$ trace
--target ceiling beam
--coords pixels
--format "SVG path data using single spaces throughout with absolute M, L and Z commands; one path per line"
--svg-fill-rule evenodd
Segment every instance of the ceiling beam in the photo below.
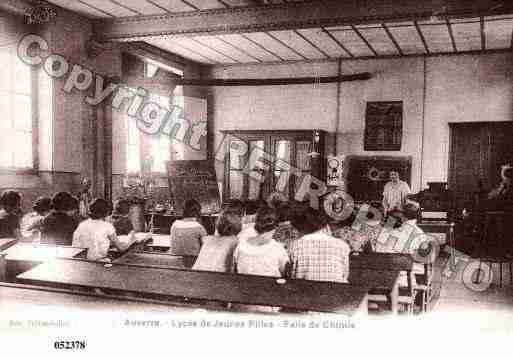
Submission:
M 368 80 L 373 76 L 369 73 L 366 72 L 348 75 L 322 77 L 304 77 L 282 78 L 245 79 L 177 79 L 176 81 L 177 85 L 208 86 L 261 86 L 284 85 L 309 84 L 330 83 L 334 83 L 351 81 Z
M 6 11 L 12 13 L 25 16 L 33 7 L 33 6 L 30 1 L 24 0 L 2 0 L 0 3 L 0 10 Z
M 395 0 L 377 0 L 355 1 L 326 0 L 322 1 L 291 2 L 259 6 L 223 8 L 191 12 L 163 14 L 147 16 L 136 16 L 124 18 L 96 20 L 94 28 L 99 40 L 130 40 L 150 36 L 185 34 L 187 35 L 236 33 L 304 28 L 316 28 L 324 26 L 350 25 L 394 21 L 407 21 L 428 19 L 434 16 L 447 18 L 458 17 L 475 17 L 513 13 L 513 2 L 496 0 L 403 0 L 399 3 Z

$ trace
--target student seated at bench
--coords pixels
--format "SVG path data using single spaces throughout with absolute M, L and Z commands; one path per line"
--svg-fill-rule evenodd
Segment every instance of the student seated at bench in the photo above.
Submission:
M 231 272 L 233 264 L 233 254 L 238 242 L 237 234 L 239 233 L 242 227 L 241 222 L 241 216 L 235 212 L 232 212 L 227 208 L 219 217 L 216 224 L 216 235 L 212 236 L 207 236 L 203 238 L 203 244 L 192 270 L 200 270 L 222 272 Z
M 136 240 L 134 233 L 132 231 L 128 237 L 128 241 L 122 241 L 117 237 L 115 227 L 104 219 L 110 214 L 110 203 L 103 199 L 95 199 L 91 204 L 89 208 L 89 216 L 90 218 L 80 223 L 73 235 L 73 247 L 87 248 L 87 259 L 97 261 L 109 261 L 108 251 L 111 246 L 115 246 L 119 251 L 124 251 L 130 247 Z
M 196 200 L 192 199 L 184 202 L 183 219 L 175 220 L 171 226 L 170 231 L 170 252 L 174 255 L 189 255 L 196 256 L 199 254 L 202 243 L 202 238 L 207 235 L 207 231 L 199 221 L 201 214 L 201 205 Z
M 5 190 L 0 197 L 0 205 L 3 209 L 0 209 L 0 238 L 12 238 L 19 239 L 21 238 L 20 229 L 20 212 L 21 196 L 19 192 L 14 191 L 10 190 Z
M 237 273 L 258 275 L 265 276 L 280 277 L 284 276 L 289 259 L 288 255 L 282 244 L 277 242 L 273 237 L 276 228 L 278 223 L 278 217 L 275 210 L 267 206 L 259 208 L 256 216 L 255 229 L 257 235 L 246 240 L 240 241 L 235 250 L 233 258 L 235 269 Z
M 424 246 L 429 245 L 432 241 L 431 237 L 424 233 L 422 229 L 417 226 L 417 220 L 419 213 L 419 207 L 413 203 L 406 203 L 401 211 L 396 211 L 394 215 L 399 217 L 401 221 L 400 227 L 391 229 L 386 227 L 378 238 L 375 245 L 375 251 L 385 253 L 404 253 L 411 254 L 414 260 L 413 273 L 420 274 L 424 274 L 425 270 L 424 265 L 431 260 L 431 253 L 427 254 L 423 252 Z M 407 286 L 407 279 L 404 273 L 401 279 L 401 286 Z
M 349 274 L 349 259 L 350 249 L 349 245 L 345 242 L 328 234 L 324 229 L 327 224 L 325 219 L 320 212 L 308 206 L 294 216 L 291 223 L 299 231 L 299 238 L 294 241 L 290 244 L 289 251 L 291 262 L 291 268 L 290 273 L 292 278 L 320 281 L 339 282 L 347 282 Z
M 107 221 L 113 224 L 113 225 L 116 230 L 116 235 L 127 235 L 134 230 L 133 225 L 129 217 L 130 205 L 128 201 L 124 199 L 120 199 L 115 202 L 114 209 L 113 213 L 107 218 Z
M 299 234 L 297 230 L 291 225 L 292 212 L 292 208 L 288 202 L 280 202 L 276 204 L 278 216 L 278 225 L 275 231 L 273 238 L 280 243 L 282 243 L 286 250 L 289 248 L 291 242 L 298 238 Z
M 51 199 L 48 197 L 39 197 L 34 203 L 33 207 L 33 211 L 24 215 L 21 222 L 21 232 L 23 239 L 23 241 L 32 242 L 34 241 L 39 242 L 41 233 L 42 224 L 45 217 L 51 210 Z
M 52 210 L 43 220 L 41 228 L 41 244 L 48 244 L 70 246 L 72 242 L 73 234 L 78 225 L 78 220 L 70 213 L 75 210 L 76 200 L 69 192 L 57 192 L 52 198 Z

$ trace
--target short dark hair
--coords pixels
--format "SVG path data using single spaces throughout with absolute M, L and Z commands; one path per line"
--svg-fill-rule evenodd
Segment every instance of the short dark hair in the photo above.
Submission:
M 46 212 L 50 211 L 51 207 L 52 207 L 51 198 L 47 197 L 38 197 L 34 203 L 33 208 L 33 210 L 39 214 L 40 215 L 44 214 Z
M 276 228 L 278 223 L 278 216 L 275 209 L 268 206 L 263 206 L 258 209 L 256 216 L 255 223 L 255 229 L 257 233 L 261 234 L 272 230 Z
M 503 172 L 504 177 L 509 178 L 507 179 L 513 180 L 513 167 L 508 167 L 504 169 Z
M 309 206 L 307 206 L 302 210 L 297 212 L 293 217 L 291 221 L 292 226 L 297 229 L 301 233 L 306 234 L 313 233 L 321 229 L 325 224 L 320 212 Z
M 74 203 L 74 197 L 68 192 L 59 192 L 53 195 L 51 202 L 53 210 L 60 211 L 67 211 L 71 209 L 73 209 Z
M 280 222 L 284 222 L 290 220 L 291 216 L 291 207 L 289 203 L 287 202 L 279 202 L 278 207 L 277 205 L 278 221 Z
M 114 205 L 114 210 L 116 214 L 125 215 L 126 215 L 129 213 L 130 209 L 130 204 L 128 200 L 124 199 L 120 199 L 116 201 Z
M 7 190 L 3 192 L 0 198 L 0 205 L 5 208 L 10 208 L 8 209 L 16 208 L 20 206 L 21 199 L 21 195 L 19 192 L 12 190 Z
M 403 207 L 403 212 L 402 210 L 404 217 L 408 220 L 417 219 L 419 216 L 419 211 L 420 211 L 418 206 L 412 203 L 406 203 Z
M 110 214 L 111 208 L 111 206 L 109 202 L 104 199 L 98 198 L 94 199 L 89 208 L 89 215 L 91 219 L 101 219 L 106 217 Z
M 189 199 L 191 200 L 186 200 L 184 204 L 183 215 L 184 218 L 188 218 L 192 217 L 199 218 L 201 215 L 201 206 L 197 200 L 193 199 Z
M 238 234 L 242 230 L 241 216 L 240 216 L 233 212 L 227 211 L 223 211 L 219 217 L 216 224 L 216 228 L 220 236 L 233 236 Z

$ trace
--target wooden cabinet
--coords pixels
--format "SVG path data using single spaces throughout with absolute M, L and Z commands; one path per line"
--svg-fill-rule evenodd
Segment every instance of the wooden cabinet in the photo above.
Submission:
M 304 175 L 310 174 L 320 180 L 325 182 L 325 158 L 327 133 L 319 130 L 277 131 L 269 130 L 252 131 L 222 131 L 225 136 L 225 162 L 223 200 L 237 199 L 248 201 L 264 199 L 278 188 L 288 199 L 294 199 L 294 195 L 299 188 Z

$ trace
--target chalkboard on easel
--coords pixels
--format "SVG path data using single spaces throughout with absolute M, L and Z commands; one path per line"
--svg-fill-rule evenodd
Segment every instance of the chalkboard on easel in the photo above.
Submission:
M 202 214 L 212 214 L 220 211 L 220 198 L 215 169 L 213 161 L 204 160 L 182 160 L 180 161 L 169 161 L 167 165 L 168 171 L 169 186 L 175 210 L 178 214 L 182 214 L 184 202 L 189 199 L 195 199 L 202 205 Z

